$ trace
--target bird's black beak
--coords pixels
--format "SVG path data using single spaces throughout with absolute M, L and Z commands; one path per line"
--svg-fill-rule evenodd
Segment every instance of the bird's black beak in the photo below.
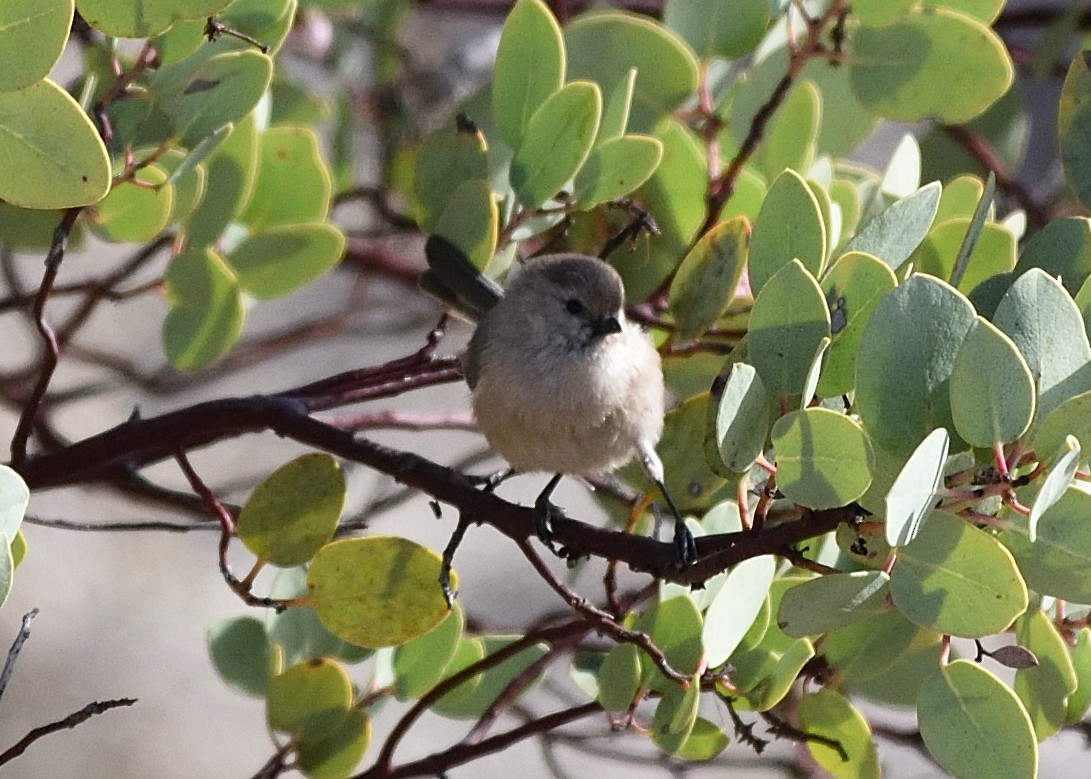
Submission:
M 592 320 L 592 332 L 595 337 L 602 337 L 612 334 L 620 333 L 622 328 L 618 319 L 615 315 L 614 316 L 599 317 Z

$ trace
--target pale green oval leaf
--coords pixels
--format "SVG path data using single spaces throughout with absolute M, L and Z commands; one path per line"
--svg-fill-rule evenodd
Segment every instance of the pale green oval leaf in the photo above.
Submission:
M 1067 713 L 1066 699 L 1077 690 L 1078 679 L 1067 645 L 1050 618 L 1038 608 L 1021 617 L 1016 623 L 1015 636 L 1020 646 L 1032 652 L 1037 661 L 1035 666 L 1016 670 L 1013 688 L 1029 715 L 1038 741 L 1044 741 L 1065 725 Z
M 859 345 L 870 317 L 884 295 L 894 289 L 897 283 L 894 273 L 887 265 L 871 255 L 860 252 L 849 252 L 840 257 L 822 278 L 821 287 L 830 311 L 832 340 L 825 357 L 816 391 L 820 397 L 831 397 L 848 393 L 855 386 L 856 362 Z
M 924 438 L 912 453 L 896 477 L 886 497 L 886 541 L 891 546 L 902 546 L 911 542 L 917 535 L 931 511 L 942 482 L 944 466 L 951 440 L 946 428 L 937 428 Z
M 926 677 L 917 694 L 917 714 L 921 735 L 932 757 L 946 770 L 959 779 L 979 779 L 984 776 L 997 779 L 1024 779 L 1038 775 L 1038 753 L 1032 724 L 1025 710 L 1014 693 L 989 671 L 969 660 L 957 660 Z M 1005 734 L 1003 738 L 996 738 L 997 733 Z
M 184 228 L 189 248 L 194 249 L 215 243 L 229 223 L 233 221 L 250 196 L 256 176 L 259 140 L 252 112 L 236 125 L 224 141 L 206 159 L 206 189 L 201 201 L 185 221 Z
M 1072 58 L 1061 92 L 1057 120 L 1060 154 L 1068 184 L 1086 206 L 1091 203 L 1091 117 L 1091 51 L 1082 51 Z
M 962 343 L 954 364 L 950 380 L 951 410 L 955 428 L 964 440 L 974 446 L 985 448 L 1014 441 L 1028 429 L 1034 416 L 1035 389 L 1029 368 L 1012 341 L 987 320 L 977 317 Z
M 448 666 L 454 658 L 462 636 L 465 619 L 461 607 L 455 602 L 446 618 L 437 626 L 427 633 L 397 647 L 394 651 L 393 665 L 396 676 L 395 694 L 399 700 L 408 700 L 420 697 L 442 679 Z
M 605 712 L 619 713 L 627 711 L 631 706 L 640 686 L 641 676 L 641 666 L 640 651 L 635 644 L 622 643 L 613 647 L 605 657 L 597 675 L 598 683 L 598 692 L 597 699 Z
M 762 39 L 770 22 L 770 3 L 766 0 L 666 0 L 663 9 L 663 22 L 682 37 L 699 57 L 706 59 L 716 56 L 732 59 L 740 57 L 752 51 Z
M 163 279 L 172 305 L 163 326 L 163 342 L 168 357 L 175 368 L 185 371 L 198 370 L 222 356 L 238 339 L 244 319 L 244 309 L 239 287 L 235 276 L 219 256 L 209 249 L 191 249 L 173 258 Z
M 781 601 L 777 616 L 777 625 L 788 635 L 796 638 L 821 635 L 882 612 L 888 609 L 889 576 L 881 571 L 858 571 L 858 572 L 821 576 L 798 584 L 786 591 Z
M 249 695 L 265 696 L 269 683 L 272 648 L 264 626 L 260 620 L 251 616 L 222 618 L 208 628 L 207 635 L 210 656 L 214 667 L 225 683 Z
M 82 17 L 93 27 L 110 36 L 122 38 L 144 38 L 163 32 L 177 20 L 209 17 L 228 6 L 231 0 L 78 0 L 77 7 Z
M 349 776 L 362 758 L 371 740 L 371 721 L 361 709 L 354 708 L 349 710 L 339 725 L 331 730 L 300 739 L 297 751 L 297 766 L 308 779 L 344 779 Z
M 550 11 L 541 0 L 520 0 L 513 7 L 504 24 L 497 53 L 492 86 L 492 110 L 500 136 L 512 149 L 519 149 L 531 117 L 540 106 L 563 86 L 565 69 L 565 52 L 560 28 Z
M 111 187 L 111 170 L 109 157 L 95 127 L 76 101 L 49 79 L 42 79 L 22 89 L 0 93 L 0 169 L 5 173 L 0 178 L 0 198 L 15 206 L 38 209 L 56 209 L 87 205 L 103 199 Z
M 799 260 L 793 259 L 779 269 L 757 295 L 750 318 L 748 337 L 748 358 L 761 376 L 763 384 L 770 393 L 782 393 L 792 396 L 801 393 L 820 343 L 830 335 L 830 315 L 820 288 L 814 277 Z
M 861 26 L 853 36 L 848 62 L 853 90 L 862 103 L 885 118 L 910 122 L 932 116 L 949 123 L 966 122 L 981 113 L 1008 90 L 1013 80 L 1013 64 L 1003 43 L 983 22 L 941 7 L 909 12 L 896 23 L 883 27 Z M 945 89 L 936 89 L 938 83 L 944 83 Z
M 932 431 L 940 427 L 953 427 L 950 408 L 949 380 L 958 351 L 975 318 L 975 312 L 968 300 L 944 282 L 925 275 L 915 275 L 882 299 L 874 310 L 861 340 L 857 356 L 855 411 L 874 442 L 891 453 L 907 455 Z
M 486 180 L 467 180 L 455 190 L 435 225 L 435 234 L 442 236 L 455 246 L 478 271 L 485 271 L 496 252 L 499 227 L 499 214 L 496 202 Z
M 776 559 L 770 555 L 761 555 L 740 562 L 729 571 L 718 592 L 706 610 L 702 635 L 702 642 L 708 667 L 717 668 L 727 661 L 739 646 L 761 612 L 766 600 L 776 569 Z
M 344 233 L 330 223 L 279 225 L 255 234 L 241 242 L 225 259 L 235 272 L 242 289 L 257 299 L 270 299 L 285 296 L 327 273 L 341 259 L 345 245 Z
M 1079 440 L 1069 435 L 1066 441 L 1067 446 L 1064 452 L 1050 468 L 1042 482 L 1031 509 L 1027 524 L 1028 538 L 1032 543 L 1037 540 L 1037 527 L 1046 511 L 1061 498 L 1071 483 L 1079 466 L 1081 455 L 1081 448 Z
M 329 206 L 332 186 L 330 174 L 321 156 L 317 137 L 312 129 L 305 127 L 282 126 L 268 128 L 259 135 L 258 167 L 252 197 L 238 218 L 253 232 L 260 232 L 274 226 L 325 220 Z
M 296 664 L 270 680 L 267 697 L 267 717 L 270 727 L 275 730 L 306 738 L 314 738 L 339 726 L 348 713 L 352 700 L 352 683 L 342 666 L 326 657 Z
M 174 186 L 166 185 L 167 173 L 157 165 L 149 165 L 136 172 L 133 180 L 125 181 L 113 186 L 109 194 L 97 204 L 93 223 L 96 231 L 106 239 L 115 242 L 146 242 L 159 235 L 170 221 L 174 199 Z
M 455 200 L 457 191 L 463 183 L 473 180 L 486 180 L 488 173 L 488 157 L 483 137 L 476 133 L 454 132 L 438 132 L 427 137 L 417 150 L 413 178 L 413 212 L 422 229 L 427 232 L 434 233 L 442 213 Z
M 977 638 L 1004 631 L 1026 608 L 1028 603 L 1027 588 L 1011 554 L 992 536 L 951 514 L 936 511 L 922 528 L 914 540 L 899 549 L 897 560 L 890 574 L 890 592 L 896 606 L 907 618 L 924 628 L 960 637 Z
M 844 248 L 845 252 L 855 251 L 868 253 L 882 260 L 893 269 L 899 268 L 924 239 L 933 223 L 943 190 L 939 182 L 931 182 L 915 192 L 896 201 L 864 225 Z
M 807 733 L 821 736 L 838 743 L 847 755 L 846 761 L 839 751 L 828 745 L 810 738 L 805 743 L 810 754 L 823 770 L 836 779 L 879 779 L 881 774 L 877 748 L 867 719 L 846 697 L 828 687 L 805 695 L 800 699 L 798 712 L 799 727 Z
M 311 562 L 308 572 L 309 599 L 323 624 L 333 633 L 345 640 L 364 647 L 396 646 L 431 630 L 447 616 L 447 606 L 438 583 L 441 561 L 437 554 L 407 539 L 391 536 L 371 536 L 335 541 L 322 548 Z M 457 578 L 452 574 L 451 588 L 457 588 Z
M 691 340 L 702 334 L 724 313 L 734 297 L 747 259 L 747 249 L 751 228 L 744 217 L 737 218 L 719 224 L 704 234 L 681 262 L 671 284 L 668 300 L 677 327 L 676 339 L 683 342 Z
M 579 170 L 590 152 L 597 134 L 601 110 L 601 91 L 596 83 L 585 81 L 577 81 L 568 84 L 553 95 L 531 116 L 521 143 L 516 150 L 511 163 L 510 182 L 521 203 L 528 209 L 535 209 L 556 195 Z
M 787 498 L 799 505 L 818 510 L 847 505 L 863 495 L 871 483 L 874 458 L 869 440 L 859 424 L 845 415 L 826 408 L 815 407 L 794 411 L 782 417 L 774 424 L 771 434 L 777 469 L 777 485 Z
M 645 182 L 654 172 L 663 157 L 663 144 L 657 138 L 637 135 L 627 135 L 602 142 L 592 150 L 576 176 L 574 184 L 574 197 L 581 210 L 587 210 L 599 204 L 619 198 L 630 193 Z
M 631 69 L 635 68 L 637 73 L 628 125 L 631 132 L 650 133 L 659 121 L 695 92 L 698 81 L 697 63 L 687 46 L 664 26 L 645 16 L 611 11 L 583 16 L 565 26 L 564 37 L 568 60 L 568 76 L 570 80 L 585 79 L 597 82 L 606 96 L 612 94 L 617 86 L 628 79 Z
M 710 441 L 706 437 L 706 454 L 710 463 L 722 462 L 727 469 L 726 475 L 746 473 L 763 452 L 769 431 L 770 397 L 755 369 L 746 363 L 734 363 L 725 379 L 717 377 L 709 397 L 709 418 L 708 433 L 714 434 Z
M 74 0 L 6 0 L 0 7 L 0 93 L 20 89 L 46 77 L 61 55 L 67 41 L 73 16 Z
M 796 259 L 813 275 L 819 275 L 826 260 L 827 238 L 821 210 L 814 194 L 800 175 L 793 170 L 785 170 L 771 184 L 754 224 L 749 253 L 749 275 L 751 288 L 756 296 L 768 281 L 785 265 Z
M 261 560 L 284 568 L 305 564 L 333 536 L 345 501 L 345 481 L 338 462 L 329 454 L 316 454 L 302 456 L 280 467 L 258 486 L 243 507 L 236 524 L 237 535 L 246 547 Z

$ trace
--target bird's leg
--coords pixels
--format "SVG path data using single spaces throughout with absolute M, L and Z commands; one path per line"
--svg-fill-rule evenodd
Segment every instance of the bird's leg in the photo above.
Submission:
M 694 562 L 697 556 L 696 544 L 693 535 L 685 524 L 682 516 L 666 487 L 662 462 L 652 446 L 644 445 L 639 448 L 638 454 L 641 465 L 650 479 L 658 487 L 675 519 L 675 528 L 674 543 L 676 551 L 676 566 L 678 570 L 684 569 Z
M 563 511 L 554 505 L 550 500 L 552 493 L 562 478 L 562 474 L 557 473 L 550 480 L 546 486 L 535 500 L 534 511 L 537 536 L 554 554 L 559 554 L 552 540 L 552 518 L 555 511 L 563 516 Z
M 663 480 L 655 479 L 656 483 L 675 519 L 675 525 L 674 544 L 677 557 L 676 564 L 679 570 L 684 569 L 694 562 L 697 556 L 696 543 L 692 533 L 686 525 Z

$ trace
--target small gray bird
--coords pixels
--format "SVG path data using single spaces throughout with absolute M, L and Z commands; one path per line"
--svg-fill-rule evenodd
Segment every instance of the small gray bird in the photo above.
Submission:
M 569 253 L 532 258 L 524 263 L 504 290 L 475 270 L 459 250 L 440 236 L 429 237 L 425 250 L 430 268 L 420 280 L 423 289 L 479 323 L 461 360 L 478 424 L 491 446 L 517 471 L 555 474 L 535 502 L 538 536 L 551 547 L 552 492 L 564 474 L 589 475 L 610 472 L 636 457 L 651 480 L 658 485 L 675 517 L 678 564 L 685 567 L 696 557 L 694 540 L 665 488 L 662 462 L 654 449 L 663 431 L 664 387 L 659 355 L 643 330 L 625 318 L 623 284 L 615 269 L 595 257 Z

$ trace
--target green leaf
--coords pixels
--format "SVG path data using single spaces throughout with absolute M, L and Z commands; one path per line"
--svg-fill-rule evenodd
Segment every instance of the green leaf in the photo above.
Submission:
M 807 733 L 824 737 L 838 743 L 848 756 L 847 762 L 838 750 L 814 739 L 807 739 L 805 743 L 810 754 L 822 769 L 835 779 L 880 779 L 880 765 L 876 747 L 867 718 L 845 697 L 828 687 L 805 695 L 800 699 L 798 713 L 800 728 Z
M 446 618 L 448 610 L 438 583 L 441 560 L 435 553 L 406 539 L 392 536 L 370 536 L 335 541 L 322 548 L 311 562 L 308 572 L 309 598 L 323 624 L 338 637 L 364 647 L 396 646 L 429 631 Z M 451 588 L 457 588 L 457 577 L 452 576 Z
M 215 54 L 216 48 L 209 47 L 200 49 L 182 62 L 159 69 L 150 84 L 157 96 L 157 102 L 170 121 L 173 135 L 190 148 L 226 124 L 238 122 L 255 107 L 270 84 L 273 68 L 271 57 L 251 49 Z
M 665 121 L 654 133 L 664 146 L 663 157 L 655 172 L 636 195 L 647 210 L 655 215 L 661 235 L 647 240 L 646 251 L 616 252 L 611 259 L 622 277 L 629 300 L 642 300 L 659 288 L 688 250 L 704 219 L 707 176 L 705 155 L 698 139 L 689 129 L 671 118 Z
M 826 259 L 827 239 L 821 211 L 814 194 L 800 175 L 793 170 L 786 170 L 773 180 L 754 225 L 749 254 L 749 275 L 751 288 L 755 295 L 759 294 L 766 282 L 794 258 L 814 276 L 820 274 Z
M 438 132 L 427 137 L 417 151 L 413 179 L 413 209 L 415 217 L 423 230 L 427 232 L 434 232 L 441 214 L 455 200 L 457 191 L 463 183 L 472 180 L 485 180 L 488 175 L 488 157 L 483 137 L 478 133 L 455 132 Z
M 748 337 L 748 355 L 768 391 L 775 394 L 800 395 L 820 343 L 830 335 L 830 315 L 817 281 L 798 260 L 793 259 L 773 276 L 757 295 L 750 318 Z
M 254 232 L 260 232 L 274 226 L 325 220 L 328 211 L 332 184 L 329 172 L 322 158 L 315 132 L 308 127 L 281 126 L 268 128 L 260 134 L 257 172 L 252 196 L 239 218 Z
M 976 207 L 958 252 L 950 278 L 950 283 L 960 289 L 964 283 L 967 289 L 972 289 L 971 285 L 976 286 L 975 281 L 968 280 L 965 275 L 985 226 L 985 221 L 993 211 L 993 204 L 996 188 L 996 177 L 994 171 L 989 171 L 981 198 Z M 1001 251 L 989 251 L 984 255 L 993 261 L 988 264 L 996 270 L 987 271 L 980 276 L 982 281 L 1000 272 L 1008 271 L 1014 264 L 1014 237 L 1013 235 L 1012 247 L 1008 254 L 1012 259 L 1003 258 Z
M 620 713 L 629 709 L 639 689 L 641 680 L 641 664 L 640 651 L 634 643 L 620 643 L 613 647 L 606 656 L 598 672 L 598 692 L 597 699 L 605 712 Z
M 854 33 L 848 59 L 852 87 L 861 102 L 883 117 L 896 121 L 912 122 L 931 116 L 948 123 L 966 122 L 981 113 L 1008 90 L 1013 80 L 1013 66 L 1003 42 L 982 22 L 943 7 L 911 11 L 896 23 L 883 27 L 862 26 Z M 947 84 L 947 89 L 935 89 L 938 83 Z
M 78 0 L 77 5 L 79 12 L 89 25 L 112 37 L 125 38 L 144 38 L 163 32 L 177 20 L 202 18 L 212 16 L 229 5 L 232 0 Z
M 166 226 L 170 220 L 173 207 L 174 186 L 166 185 L 167 173 L 157 165 L 149 165 L 136 172 L 135 179 L 115 185 L 107 196 L 97 204 L 94 224 L 96 229 L 105 239 L 115 242 L 146 242 L 157 236 Z
M 741 362 L 732 364 L 726 379 L 717 378 L 709 398 L 709 420 L 708 431 L 715 435 L 706 449 L 707 459 L 714 464 L 718 458 L 726 467 L 729 474 L 745 474 L 763 452 L 768 434 L 771 399 L 758 373 L 752 366 Z
M 777 470 L 777 486 L 788 499 L 801 506 L 818 510 L 847 505 L 862 496 L 870 484 L 874 458 L 869 440 L 858 423 L 847 416 L 829 409 L 816 407 L 795 411 L 781 417 L 772 428 L 772 440 Z
M 565 52 L 560 28 L 550 11 L 541 0 L 519 0 L 512 9 L 503 27 L 496 59 L 492 88 L 492 111 L 501 137 L 512 149 L 518 149 L 535 111 L 563 86 L 565 71 Z
M 446 207 L 435 223 L 435 234 L 442 236 L 456 246 L 475 268 L 484 273 L 497 250 L 499 215 L 496 202 L 486 180 L 467 180 L 455 190 Z
M 1017 531 L 1007 531 L 1000 537 L 1014 554 L 1028 586 L 1039 593 L 1078 603 L 1091 603 L 1091 578 L 1087 575 L 1091 567 L 1091 524 L 1086 520 L 1091 514 L 1091 491 L 1082 481 L 1076 481 L 1071 484 L 1057 501 L 1047 508 L 1038 522 L 1036 540 L 1032 544 L 1025 535 Z
M 1091 451 L 1091 391 L 1073 396 L 1062 403 L 1047 416 L 1036 430 L 1033 439 L 1033 447 L 1040 461 L 1045 461 L 1066 446 L 1066 440 L 1069 435 L 1075 436 L 1083 449 Z
M 299 457 L 280 467 L 257 487 L 244 506 L 237 521 L 236 532 L 243 544 L 261 560 L 282 567 L 298 566 L 308 561 L 333 537 L 345 500 L 345 481 L 339 465 L 332 456 L 325 454 L 311 454 Z
M 73 16 L 74 0 L 7 0 L 0 8 L 0 93 L 24 88 L 47 76 L 61 55 L 67 41 Z
M 461 607 L 455 602 L 446 618 L 429 632 L 394 649 L 394 668 L 396 675 L 395 695 L 402 701 L 418 698 L 429 690 L 443 678 L 445 670 L 454 658 L 463 631 L 465 619 Z
M 312 735 L 300 739 L 297 751 L 297 766 L 308 779 L 344 779 L 349 776 L 362 758 L 371 740 L 371 724 L 366 714 L 355 708 L 349 710 L 339 725 L 330 731 Z
M 510 182 L 521 203 L 528 209 L 536 209 L 556 195 L 579 170 L 588 156 L 596 138 L 601 110 L 601 93 L 597 84 L 586 81 L 571 82 L 554 94 L 534 112 L 529 121 L 521 143 L 515 151 L 511 164 Z
M 564 37 L 568 60 L 568 76 L 569 80 L 586 79 L 598 83 L 604 95 L 611 95 L 619 84 L 627 81 L 631 68 L 638 70 L 628 125 L 631 132 L 650 133 L 658 122 L 696 91 L 698 80 L 697 64 L 688 47 L 664 26 L 644 16 L 613 11 L 580 16 L 565 27 Z
M 658 704 L 649 732 L 652 740 L 660 749 L 669 754 L 675 754 L 680 750 L 688 738 L 696 722 L 700 698 L 700 680 L 696 678 L 686 687 L 674 684 L 668 687 Z
M 953 219 L 972 219 L 983 197 L 984 191 L 984 184 L 977 176 L 969 174 L 962 174 L 944 184 L 934 223 L 938 225 Z
M 923 645 L 926 632 L 908 620 L 898 610 L 893 609 L 866 617 L 849 625 L 830 632 L 823 643 L 824 653 L 828 662 L 844 677 L 851 689 L 865 681 L 885 677 L 894 673 L 895 664 L 909 653 L 913 647 Z
M 1035 389 L 1030 371 L 1015 344 L 996 327 L 981 317 L 977 317 L 965 338 L 955 360 L 950 380 L 951 408 L 954 425 L 960 436 L 971 445 L 985 448 L 1014 441 L 1025 433 L 1034 417 Z
M 925 275 L 914 275 L 879 302 L 861 339 L 857 357 L 856 394 L 853 410 L 858 414 L 873 442 L 893 454 L 909 454 L 927 434 L 940 427 L 952 427 L 949 382 L 958 351 L 975 318 L 974 308 L 963 296 L 944 282 Z
M 707 416 L 709 399 L 706 392 L 691 397 L 667 413 L 664 423 L 664 431 L 657 448 L 663 462 L 667 488 L 671 495 L 680 501 L 684 510 L 696 510 L 708 506 L 724 483 L 724 478 L 714 471 L 700 454 L 703 450 L 705 433 L 704 426 Z M 629 465 L 634 484 L 643 477 L 638 465 Z
M 663 8 L 663 22 L 684 39 L 699 57 L 706 59 L 716 56 L 731 59 L 740 57 L 754 50 L 763 37 L 770 22 L 770 4 L 767 0 L 667 0 Z
M 290 665 L 303 660 L 326 657 L 336 658 L 348 663 L 358 662 L 372 655 L 371 651 L 344 641 L 330 633 L 322 624 L 312 607 L 298 605 L 290 607 L 278 614 L 272 614 L 267 617 L 267 631 L 271 641 L 279 646 L 285 664 Z M 307 596 L 306 569 L 301 567 L 279 569 L 269 590 L 269 597 L 279 599 L 297 599 Z
M 894 289 L 897 283 L 894 273 L 887 265 L 871 255 L 859 252 L 849 252 L 839 258 L 821 280 L 821 287 L 830 311 L 832 340 L 826 354 L 816 391 L 821 397 L 832 397 L 848 393 L 854 386 L 859 345 L 870 317 L 884 295 Z
M 39 209 L 60 209 L 91 204 L 103 198 L 111 187 L 111 169 L 106 150 L 94 126 L 75 100 L 49 79 L 42 79 L 22 89 L 0 93 L 0 167 L 5 173 L 0 179 L 0 199 L 16 206 Z
M 997 224 L 984 224 L 968 260 L 965 270 L 956 287 L 966 295 L 992 276 L 1012 270 L 1016 264 L 1016 238 L 1010 231 Z M 911 258 L 917 272 L 927 273 L 953 283 L 956 260 L 971 223 L 969 218 L 958 218 L 937 225 L 918 248 Z
M 444 716 L 461 719 L 478 718 L 517 677 L 546 654 L 547 646 L 541 642 L 525 648 L 513 656 L 457 687 L 433 706 L 434 711 Z M 516 639 L 511 637 L 492 636 L 478 640 L 481 654 L 476 654 L 477 661 L 491 655 Z M 448 676 L 473 663 L 476 655 L 472 652 L 461 659 L 458 653 L 448 668 Z M 527 685 L 524 691 L 530 691 L 533 685 Z
M 969 660 L 956 660 L 926 678 L 917 695 L 917 715 L 921 734 L 931 756 L 946 770 L 960 779 L 977 779 L 983 776 L 1017 779 L 1037 776 L 1038 753 L 1031 721 L 1015 694 L 990 672 Z
M 342 258 L 346 239 L 339 229 L 328 223 L 279 225 L 253 235 L 238 245 L 225 259 L 236 273 L 240 284 L 247 293 L 259 299 L 271 299 L 285 296 L 325 274 Z
M 805 581 L 787 590 L 782 598 L 777 616 L 777 624 L 788 635 L 796 638 L 821 635 L 887 610 L 889 576 L 881 571 L 859 571 L 854 573 L 832 574 Z
M 787 169 L 802 171 L 810 169 L 816 153 L 816 141 L 823 108 L 820 91 L 812 82 L 804 81 L 792 89 L 774 115 L 756 155 L 756 164 L 768 178 L 774 179 Z
M 685 761 L 708 761 L 720 754 L 728 745 L 729 739 L 722 729 L 704 718 L 698 716 L 686 741 L 673 754 Z
M 895 605 L 907 618 L 924 628 L 960 637 L 977 638 L 1004 631 L 1026 608 L 1028 603 L 1027 588 L 1011 554 L 992 536 L 951 514 L 935 512 L 913 541 L 899 549 L 897 560 L 890 574 L 890 591 Z
M 729 571 L 718 592 L 706 610 L 702 633 L 702 642 L 708 667 L 715 668 L 724 664 L 740 645 L 762 611 L 776 570 L 776 559 L 768 554 L 741 561 Z
M 250 114 L 235 126 L 233 130 L 218 148 L 213 151 L 206 161 L 206 190 L 201 201 L 185 222 L 185 230 L 189 248 L 194 249 L 210 245 L 216 242 L 228 224 L 233 221 L 251 195 L 256 176 L 258 148 L 258 139 L 254 116 Z
M 641 185 L 652 175 L 662 159 L 664 145 L 657 139 L 649 136 L 627 135 L 602 142 L 592 150 L 576 176 L 574 184 L 574 198 L 582 210 L 587 210 L 596 205 L 627 195 Z
M 29 550 L 27 541 L 24 534 L 21 529 L 16 534 L 12 540 L 10 546 L 10 551 L 12 558 L 14 567 L 16 570 L 26 556 Z
M 351 681 L 341 665 L 327 658 L 320 658 L 296 664 L 270 680 L 267 697 L 267 718 L 271 729 L 308 738 L 315 738 L 338 727 L 348 714 L 353 694 Z
M 184 371 L 198 370 L 219 358 L 237 341 L 244 320 L 244 308 L 237 280 L 232 272 L 216 253 L 208 249 L 190 249 L 172 259 L 163 280 L 172 306 L 163 325 L 163 342 L 168 358 L 176 369 Z
M 19 474 L 6 465 L 0 465 L 0 531 L 9 539 L 15 539 L 18 533 L 29 502 L 30 492 L 25 482 Z
M 249 695 L 264 696 L 269 686 L 270 670 L 272 666 L 272 648 L 264 626 L 259 619 L 249 616 L 223 618 L 208 628 L 207 635 L 210 655 L 215 669 L 225 683 Z
M 1013 341 L 1026 361 L 1034 381 L 1038 400 L 1034 420 L 1041 420 L 1064 401 L 1091 388 L 1091 349 L 1078 308 L 1060 283 L 1041 270 L 1035 268 L 1020 276 L 1004 295 L 993 317 L 993 323 Z
M 1033 667 L 1016 670 L 1013 688 L 1029 715 L 1038 740 L 1042 741 L 1054 734 L 1065 724 L 1067 712 L 1067 698 L 1077 690 L 1077 675 L 1064 640 L 1048 616 L 1037 608 L 1017 620 L 1015 628 L 1016 639 L 1021 646 L 1033 653 L 1038 663 Z
M 891 546 L 903 546 L 913 541 L 931 512 L 938 491 L 942 483 L 943 471 L 950 443 L 950 438 L 945 428 L 937 428 L 924 438 L 909 457 L 895 479 L 886 497 L 886 541 Z
M 731 677 L 733 683 L 740 684 L 746 703 L 756 711 L 767 711 L 785 698 L 797 681 L 802 668 L 815 656 L 815 648 L 808 639 L 802 638 L 788 644 L 783 651 L 772 650 L 764 645 L 745 653 L 736 653 L 732 660 L 736 670 Z
M 924 239 L 933 223 L 942 192 L 940 182 L 931 182 L 913 193 L 894 202 L 864 226 L 844 248 L 844 252 L 856 251 L 870 254 L 882 260 L 892 269 L 898 269 Z
M 166 185 L 173 185 L 172 209 L 169 218 L 169 223 L 173 224 L 186 220 L 199 203 L 204 194 L 206 186 L 206 168 L 199 162 L 197 150 L 189 154 L 180 148 L 174 148 L 161 155 L 156 164 L 167 173 Z M 232 129 L 227 126 L 226 131 Z
M 1023 247 L 1015 267 L 1016 277 L 1021 276 L 1033 268 L 1041 268 L 1049 277 L 1058 278 L 1070 295 L 1076 296 L 1091 275 L 1091 219 L 1084 217 L 1061 217 L 1051 221 L 1029 238 Z
M 1058 111 L 1057 124 L 1060 154 L 1067 183 L 1086 206 L 1091 202 L 1091 177 L 1088 172 L 1091 168 L 1091 51 L 1082 51 L 1072 59 L 1062 87 Z
M 734 297 L 746 262 L 750 231 L 746 218 L 738 217 L 719 224 L 704 234 L 682 261 L 672 281 L 668 301 L 677 326 L 676 339 L 682 342 L 691 340 L 702 334 L 724 313 Z
M 663 653 L 674 670 L 687 675 L 695 673 L 700 665 L 704 652 L 702 644 L 703 620 L 692 598 L 687 595 L 679 595 L 654 604 L 636 620 L 635 629 L 647 633 L 653 642 Z M 677 686 L 676 682 L 667 680 L 648 658 L 643 658 L 644 679 L 650 682 L 655 689 L 664 690 Z
M 1066 704 L 1066 724 L 1073 724 L 1082 720 L 1091 705 L 1091 628 L 1083 627 L 1077 632 L 1075 644 L 1069 648 L 1073 667 L 1077 677 L 1078 685 L 1076 691 L 1070 695 Z
M 916 4 L 916 0 L 855 0 L 853 7 L 853 12 L 858 18 L 862 25 L 881 26 L 893 23 L 904 16 L 911 7 Z
M 1068 436 L 1065 450 L 1049 470 L 1042 482 L 1031 508 L 1027 523 L 1028 538 L 1033 544 L 1037 539 L 1037 527 L 1046 511 L 1061 498 L 1075 475 L 1081 459 L 1081 447 L 1078 439 Z
M 627 77 L 614 86 L 611 92 L 604 92 L 604 102 L 597 141 L 597 145 L 621 137 L 626 131 L 634 93 L 637 74 L 636 68 L 631 68 L 628 73 Z
M 273 55 L 277 53 L 291 29 L 298 6 L 297 0 L 234 0 L 216 16 L 217 21 L 226 27 L 247 35 L 268 48 L 268 54 Z M 157 51 L 161 52 L 160 61 L 163 65 L 174 64 L 208 43 L 205 31 L 206 17 L 200 16 L 175 23 L 154 41 Z M 251 43 L 229 35 L 221 35 L 214 43 L 219 51 L 242 50 L 255 47 Z M 280 110 L 274 106 L 273 123 L 279 123 Z
M 0 533 L 0 569 L 0 608 L 5 603 L 10 593 L 13 583 L 13 579 L 15 567 L 15 563 L 12 551 L 12 543 L 7 535 Z

